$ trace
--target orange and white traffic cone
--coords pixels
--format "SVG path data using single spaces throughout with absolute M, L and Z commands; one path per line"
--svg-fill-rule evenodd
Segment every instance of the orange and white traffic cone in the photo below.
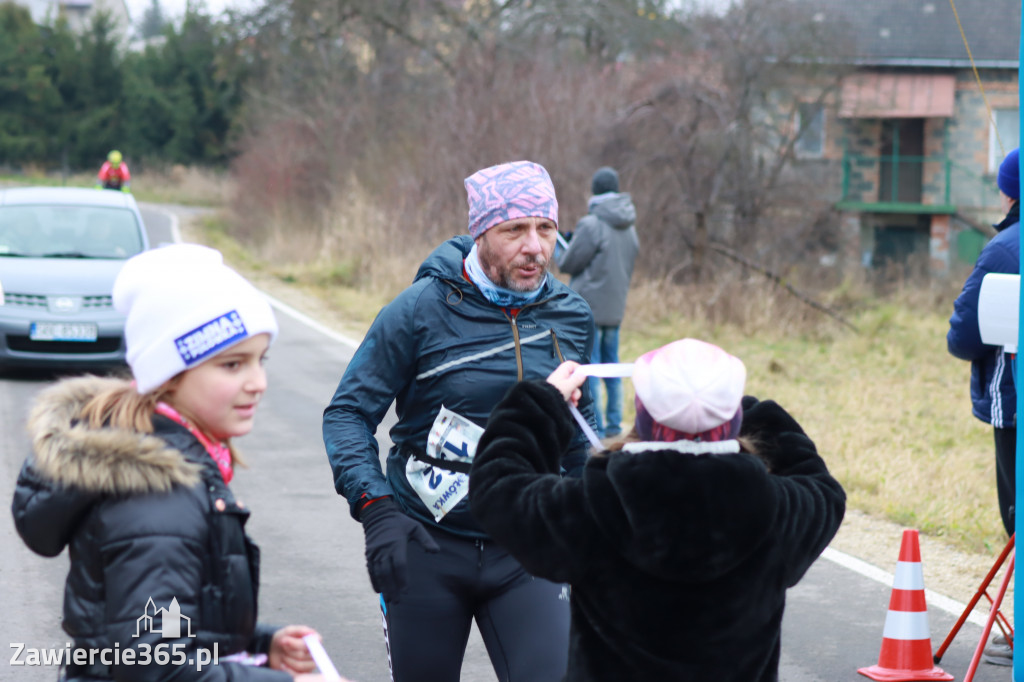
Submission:
M 934 664 L 928 621 L 918 534 L 917 530 L 904 530 L 888 613 L 886 617 L 878 665 L 857 669 L 860 674 L 880 682 L 900 682 L 938 680 L 950 681 L 955 678 Z

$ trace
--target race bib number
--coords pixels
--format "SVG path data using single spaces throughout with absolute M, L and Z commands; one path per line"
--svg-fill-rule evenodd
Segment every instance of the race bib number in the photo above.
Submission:
M 406 465 L 406 479 L 435 518 L 438 522 L 468 494 L 468 475 L 448 470 L 410 457 Z M 468 463 L 472 461 L 483 429 L 468 419 L 442 406 L 428 434 L 427 454 L 436 459 Z

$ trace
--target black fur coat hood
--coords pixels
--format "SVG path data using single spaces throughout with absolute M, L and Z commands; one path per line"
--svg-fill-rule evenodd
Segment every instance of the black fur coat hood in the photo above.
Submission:
M 568 681 L 659 680 L 766 682 L 777 678 L 785 591 L 800 579 L 838 530 L 845 508 L 845 494 L 798 423 L 774 402 L 746 399 L 742 434 L 759 442 L 759 456 L 739 451 L 738 443 L 635 443 L 626 451 L 591 456 L 581 480 L 558 477 L 558 455 L 576 428 L 560 394 L 546 382 L 523 382 L 513 388 L 492 414 L 476 454 L 470 478 L 470 505 L 481 526 L 537 576 L 572 584 L 572 624 Z

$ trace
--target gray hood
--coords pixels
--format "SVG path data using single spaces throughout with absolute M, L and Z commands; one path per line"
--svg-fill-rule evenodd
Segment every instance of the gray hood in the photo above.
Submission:
M 608 193 L 592 197 L 589 203 L 589 209 L 591 214 L 618 230 L 626 229 L 636 222 L 636 209 L 629 193 Z

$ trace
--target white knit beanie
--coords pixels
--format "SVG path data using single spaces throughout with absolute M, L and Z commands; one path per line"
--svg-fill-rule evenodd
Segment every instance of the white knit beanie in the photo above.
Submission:
M 113 300 L 115 308 L 126 316 L 125 335 L 127 358 L 139 393 L 147 393 L 183 371 L 197 365 L 243 340 L 262 333 L 270 334 L 271 343 L 277 335 L 278 327 L 271 307 L 265 296 L 239 274 L 224 264 L 220 251 L 195 244 L 176 244 L 143 252 L 127 260 L 114 283 Z
M 745 385 L 746 371 L 743 362 L 716 346 L 696 339 L 686 338 L 671 343 L 641 356 L 635 363 L 632 378 L 637 398 L 655 421 L 677 431 L 692 434 L 704 432 L 717 427 L 733 418 L 740 406 Z

